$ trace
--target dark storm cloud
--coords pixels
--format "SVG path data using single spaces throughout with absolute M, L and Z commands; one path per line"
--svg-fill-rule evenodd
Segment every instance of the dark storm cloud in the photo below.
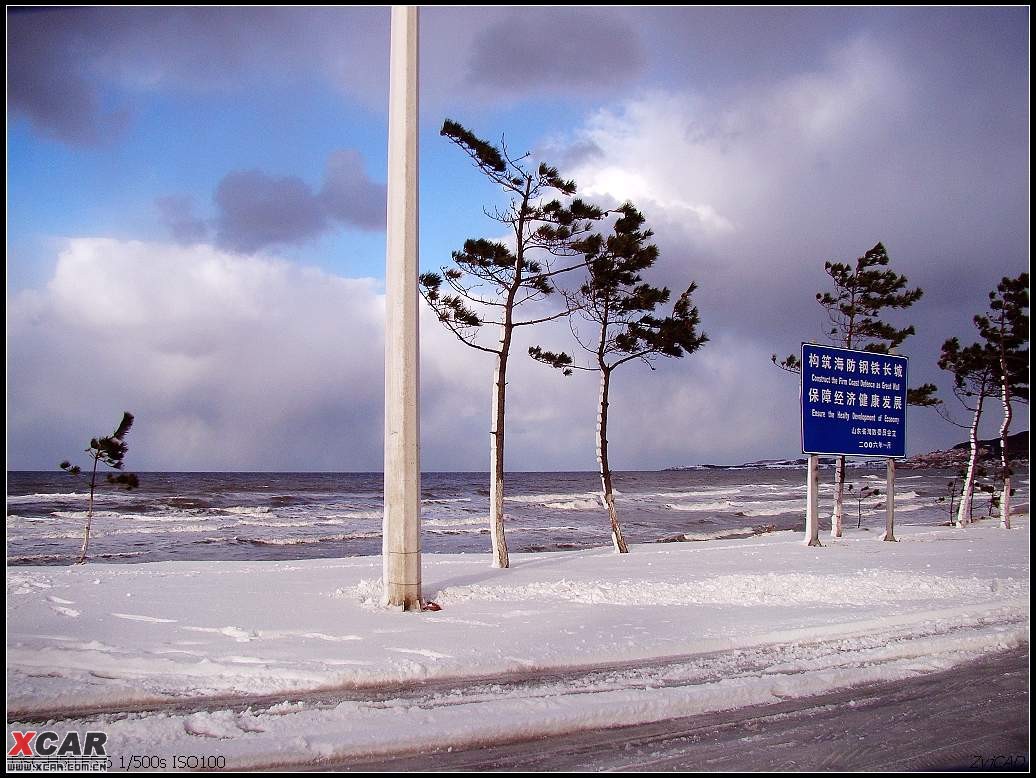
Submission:
M 320 79 L 339 89 L 381 101 L 384 90 L 388 14 L 382 8 L 153 8 L 10 9 L 8 13 L 8 103 L 12 113 L 26 117 L 38 131 L 72 145 L 97 145 L 114 135 L 130 121 L 136 100 L 145 92 L 161 89 L 209 92 L 253 85 Z
M 90 76 L 88 59 L 73 54 L 94 48 L 89 31 L 78 26 L 75 14 L 40 9 L 10 9 L 8 20 L 7 56 L 8 78 L 8 105 L 11 110 L 24 115 L 45 134 L 72 145 L 95 145 L 116 137 L 128 119 L 125 110 L 108 111 L 102 108 L 99 90 Z
M 298 176 L 274 176 L 258 170 L 232 171 L 219 182 L 213 197 L 217 213 L 211 224 L 194 213 L 192 197 L 184 195 L 169 195 L 155 200 L 163 223 L 176 242 L 183 244 L 202 242 L 213 232 L 218 246 L 240 253 L 252 253 L 269 247 L 303 243 L 339 226 L 368 230 L 384 230 L 386 194 L 385 186 L 369 179 L 365 173 L 361 156 L 356 150 L 340 150 L 331 154 L 327 163 L 324 183 L 320 191 L 315 191 Z
M 365 174 L 361 155 L 356 150 L 341 150 L 333 153 L 328 160 L 323 190 L 320 194 L 320 200 L 330 216 L 358 228 L 374 230 L 385 229 L 386 189 L 384 185 L 373 182 Z
M 514 11 L 507 17 L 485 29 L 475 40 L 468 65 L 468 79 L 471 83 L 523 93 L 587 88 L 599 90 L 632 80 L 639 74 L 646 61 L 636 30 L 604 11 L 537 8 Z
M 168 195 L 156 199 L 155 203 L 163 223 L 175 241 L 181 244 L 189 244 L 203 241 L 208 237 L 209 227 L 206 221 L 195 215 L 194 210 L 193 198 L 185 195 Z
M 213 196 L 219 213 L 216 226 L 216 238 L 219 245 L 240 252 L 250 253 L 271 245 L 298 243 L 317 236 L 326 229 L 327 216 L 321 202 L 303 180 L 295 176 L 273 177 L 259 171 L 234 171 L 223 178 Z

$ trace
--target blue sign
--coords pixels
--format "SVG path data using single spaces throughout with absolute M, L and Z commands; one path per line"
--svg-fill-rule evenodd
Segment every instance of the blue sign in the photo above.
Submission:
M 908 358 L 903 357 L 803 343 L 802 348 L 801 397 L 802 453 L 867 457 L 900 458 L 905 456 Z

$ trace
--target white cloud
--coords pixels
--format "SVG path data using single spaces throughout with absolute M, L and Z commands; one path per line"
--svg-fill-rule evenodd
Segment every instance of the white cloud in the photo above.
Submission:
M 686 234 L 711 246 L 728 244 L 733 232 L 748 242 L 761 234 L 805 233 L 805 227 L 828 221 L 820 230 L 845 229 L 844 207 L 885 193 L 891 161 L 881 150 L 893 132 L 902 131 L 915 90 L 909 68 L 876 42 L 860 37 L 831 53 L 826 69 L 795 74 L 773 84 L 735 91 L 728 96 L 707 98 L 690 93 L 656 91 L 597 112 L 573 135 L 572 144 L 599 149 L 570 171 L 586 193 L 643 203 L 645 208 L 666 211 L 683 225 Z M 837 225 L 829 221 L 842 214 Z
M 137 414 L 129 461 L 138 469 L 191 469 L 308 468 L 379 469 L 380 437 L 367 420 L 381 417 L 382 299 L 371 279 L 345 279 L 267 258 L 240 258 L 203 245 L 190 247 L 99 239 L 74 239 L 60 254 L 53 278 L 45 290 L 17 295 L 9 307 L 9 454 L 13 467 L 49 467 L 82 448 L 92 435 L 102 434 L 124 408 Z
M 268 257 L 243 257 L 203 245 L 188 246 L 85 238 L 68 241 L 47 287 L 18 294 L 9 304 L 9 460 L 12 468 L 50 468 L 81 450 L 90 437 L 107 432 L 125 409 L 137 414 L 127 461 L 132 469 L 307 469 L 380 470 L 382 462 L 383 298 L 374 280 L 342 278 Z M 730 446 L 715 444 L 739 419 L 710 407 L 717 397 L 736 398 L 746 393 L 731 350 L 708 347 L 702 354 L 651 371 L 633 365 L 617 377 L 613 410 L 613 456 L 621 467 L 654 466 L 708 459 L 734 458 L 745 437 L 730 437 Z M 508 466 L 516 470 L 593 469 L 597 382 L 590 374 L 567 379 L 525 356 L 531 344 L 570 348 L 565 324 L 525 333 L 515 343 L 509 375 Z M 422 310 L 422 459 L 425 469 L 485 469 L 488 465 L 492 357 L 464 346 Z M 777 434 L 771 424 L 752 422 L 756 434 Z

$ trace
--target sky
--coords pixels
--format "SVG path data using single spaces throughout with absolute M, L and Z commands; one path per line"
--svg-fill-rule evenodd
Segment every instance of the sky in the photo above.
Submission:
M 466 238 L 501 235 L 482 210 L 506 201 L 438 131 L 448 116 L 489 140 L 557 166 L 584 197 L 609 208 L 631 199 L 645 215 L 661 254 L 648 280 L 682 291 L 691 280 L 709 344 L 688 358 L 622 367 L 613 380 L 610 445 L 613 468 L 636 469 L 800 456 L 797 378 L 773 367 L 769 355 L 797 352 L 801 341 L 825 342 L 825 317 L 814 296 L 827 288 L 824 261 L 850 262 L 883 241 L 894 269 L 925 290 L 921 301 L 889 319 L 917 329 L 899 351 L 910 358 L 911 384 L 933 381 L 958 421 L 966 419 L 936 361 L 945 338 L 975 339 L 972 321 L 999 280 L 1029 268 L 1029 8 L 428 8 L 420 12 L 420 262 L 425 270 L 439 269 Z M 124 409 L 136 414 L 126 465 L 133 470 L 376 471 L 382 469 L 383 321 L 389 10 L 385 8 L 156 8 L 7 9 L 7 468 L 52 469 L 116 426 Z M 572 349 L 567 326 L 521 333 L 509 372 L 506 463 L 510 470 L 593 470 L 597 385 L 589 374 L 567 378 L 525 357 L 528 345 Z M 487 470 L 493 359 L 462 345 L 423 309 L 421 341 L 422 470 Z M 966 436 L 928 409 L 910 410 L 907 453 L 948 447 Z M 1001 419 L 995 406 L 981 432 L 992 437 Z M 1025 408 L 1017 410 L 1013 430 L 1029 426 Z

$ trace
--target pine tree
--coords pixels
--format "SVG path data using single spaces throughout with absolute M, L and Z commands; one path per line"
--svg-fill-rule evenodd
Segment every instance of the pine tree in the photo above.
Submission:
M 83 544 L 76 564 L 85 563 L 89 544 L 95 491 L 98 481 L 98 464 L 102 463 L 120 472 L 124 467 L 124 459 L 128 446 L 124 440 L 133 425 L 134 417 L 131 413 L 125 411 L 121 422 L 110 436 L 91 439 L 89 447 L 84 451 L 92 458 L 92 465 L 88 506 Z M 138 477 L 133 474 L 121 472 L 116 475 L 106 474 L 106 481 L 115 486 L 129 490 L 139 486 Z M 75 477 L 81 474 L 81 468 L 66 460 L 60 463 L 59 467 Z
M 954 378 L 953 392 L 961 403 L 973 415 L 969 428 L 969 457 L 963 478 L 962 494 L 957 513 L 956 526 L 962 528 L 972 521 L 972 505 L 979 454 L 978 431 L 986 399 L 994 395 L 999 384 L 999 355 L 987 344 L 975 343 L 963 348 L 955 336 L 943 343 L 938 363 L 939 367 L 952 373 Z
M 858 523 L 857 528 L 859 529 L 862 524 L 862 502 L 873 497 L 879 497 L 881 494 L 880 490 L 874 488 L 866 485 L 862 486 L 858 491 L 854 491 L 855 485 L 851 483 L 847 485 L 846 489 L 850 497 L 856 499 L 858 506 Z
M 691 305 L 691 296 L 697 286 L 693 282 L 677 300 L 669 317 L 657 318 L 655 310 L 670 300 L 670 289 L 651 286 L 642 280 L 641 273 L 654 265 L 659 253 L 656 245 L 648 243 L 654 233 L 642 229 L 645 218 L 632 204 L 626 203 L 617 210 L 621 215 L 607 239 L 597 236 L 588 243 L 586 256 L 587 278 L 577 292 L 570 297 L 571 308 L 590 324 L 594 331 L 594 339 L 583 340 L 575 324 L 571 329 L 581 347 L 593 357 L 588 365 L 576 365 L 570 354 L 546 351 L 537 346 L 528 349 L 531 357 L 571 375 L 574 369 L 599 372 L 600 388 L 597 433 L 597 455 L 602 486 L 602 500 L 609 516 L 613 544 L 617 553 L 628 553 L 616 509 L 609 453 L 608 430 L 612 373 L 623 364 L 640 361 L 649 365 L 658 357 L 679 358 L 696 351 L 707 341 L 707 336 L 698 331 L 699 311 Z
M 1029 294 L 1027 273 L 1022 273 L 1016 278 L 1003 277 L 996 289 L 989 293 L 989 314 L 974 317 L 974 321 L 980 335 L 997 357 L 1003 415 L 1000 431 L 1000 477 L 1002 491 L 999 501 L 1002 528 L 1010 528 L 1011 471 L 1007 443 L 1008 432 L 1013 416 L 1013 401 L 1028 402 L 1028 375 L 1029 371 L 1028 348 L 1029 319 L 1028 314 Z
M 833 344 L 842 348 L 863 350 L 874 353 L 892 354 L 915 331 L 913 325 L 898 329 L 881 318 L 886 309 L 905 309 L 917 302 L 924 292 L 919 288 L 907 289 L 908 279 L 888 268 L 890 260 L 883 244 L 879 242 L 852 264 L 825 262 L 825 271 L 831 279 L 834 290 L 816 293 L 816 300 L 826 311 L 830 325 L 827 335 Z M 836 457 L 834 506 L 831 521 L 831 536 L 839 538 L 842 534 L 844 507 L 845 455 Z M 940 402 L 935 397 L 936 387 L 930 383 L 908 390 L 908 405 L 933 406 Z M 774 364 L 788 372 L 801 373 L 801 359 L 793 354 L 779 361 L 775 354 L 770 357 Z
M 563 179 L 556 168 L 542 162 L 534 166 L 527 163 L 528 154 L 513 158 L 503 143 L 498 147 L 488 143 L 454 121 L 446 120 L 440 132 L 469 156 L 479 171 L 505 194 L 508 206 L 484 211 L 502 226 L 513 241 L 510 245 L 481 238 L 466 240 L 461 251 L 452 252 L 452 264 L 437 273 L 423 273 L 419 280 L 422 295 L 444 326 L 469 347 L 493 355 L 496 365 L 493 382 L 491 437 L 490 529 L 494 567 L 506 568 L 509 564 L 504 526 L 504 458 L 507 369 L 515 329 L 553 320 L 569 314 L 566 306 L 544 309 L 543 303 L 554 295 L 556 276 L 580 267 L 594 223 L 607 213 L 577 198 L 575 182 Z M 487 325 L 496 327 L 500 336 L 492 346 L 478 336 Z M 518 316 L 525 308 L 534 311 L 526 317 Z

